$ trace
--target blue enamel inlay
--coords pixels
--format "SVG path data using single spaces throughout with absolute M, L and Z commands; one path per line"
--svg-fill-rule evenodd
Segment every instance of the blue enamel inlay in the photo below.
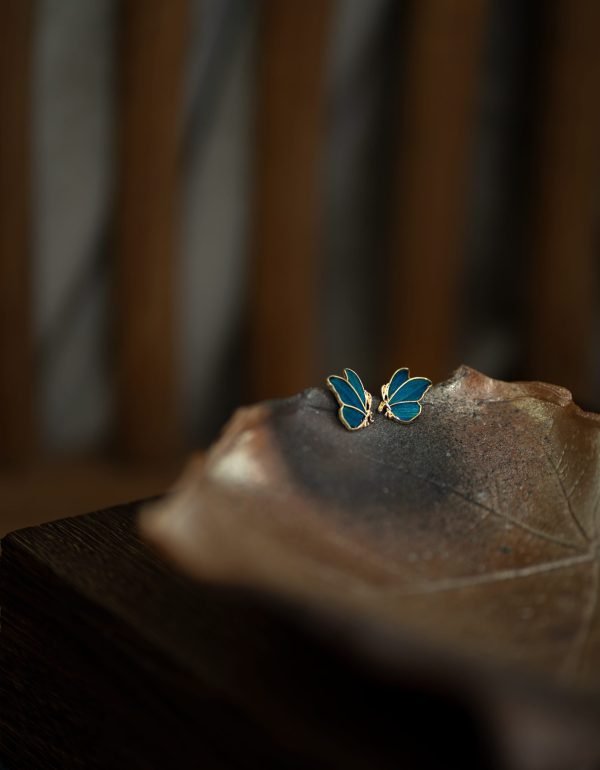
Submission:
M 346 380 L 341 377 L 336 375 L 332 375 L 328 379 L 329 382 L 335 390 L 341 404 L 346 404 L 359 409 L 364 417 L 365 411 L 364 407 L 359 397 L 355 391 Z
M 361 399 L 362 404 L 366 409 L 366 401 L 365 390 L 361 380 L 357 373 L 350 369 L 345 369 L 344 371 L 347 379 L 350 384 L 356 391 Z
M 421 412 L 421 404 L 414 402 L 403 402 L 390 406 L 390 409 L 396 418 L 402 421 L 409 421 L 415 418 Z
M 364 413 L 358 411 L 350 407 L 344 406 L 341 410 L 343 416 L 346 421 L 351 428 L 357 428 L 363 421 L 365 416 Z
M 409 372 L 408 368 L 403 368 L 394 373 L 389 384 L 388 391 L 388 397 L 392 397 L 395 392 L 409 377 Z
M 422 377 L 414 377 L 405 382 L 390 399 L 390 405 L 393 404 L 405 401 L 417 401 L 422 398 L 425 392 L 432 383 L 429 379 Z

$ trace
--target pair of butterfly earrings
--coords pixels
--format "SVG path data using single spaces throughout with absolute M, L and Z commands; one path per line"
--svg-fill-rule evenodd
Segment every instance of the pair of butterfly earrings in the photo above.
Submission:
M 409 423 L 418 417 L 422 410 L 421 400 L 432 384 L 427 377 L 409 377 L 409 368 L 400 368 L 394 372 L 390 380 L 381 387 L 382 400 L 378 408 L 378 412 L 385 412 L 386 417 L 400 423 Z M 330 375 L 326 381 L 328 386 L 335 396 L 340 406 L 338 413 L 339 419 L 348 430 L 360 430 L 375 421 L 371 408 L 372 396 L 366 391 L 358 374 L 351 369 L 344 369 L 344 376 Z

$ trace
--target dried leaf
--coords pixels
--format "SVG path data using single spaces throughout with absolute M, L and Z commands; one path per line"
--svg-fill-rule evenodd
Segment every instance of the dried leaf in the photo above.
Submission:
M 327 390 L 312 389 L 293 398 L 239 410 L 205 462 L 193 464 L 169 499 L 147 511 L 141 525 L 146 537 L 186 571 L 200 578 L 253 585 L 373 621 L 496 666 L 516 666 L 576 689 L 600 692 L 600 629 L 598 544 L 600 511 L 600 416 L 581 412 L 565 389 L 540 383 L 504 383 L 463 367 L 449 380 L 432 388 L 425 398 L 422 416 L 412 424 L 400 425 L 379 417 L 373 426 L 356 433 L 346 432 L 336 419 L 337 405 Z

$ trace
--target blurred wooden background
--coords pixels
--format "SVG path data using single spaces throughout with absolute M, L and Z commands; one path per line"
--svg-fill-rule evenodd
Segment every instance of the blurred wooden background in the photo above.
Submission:
M 36 0 L 0 0 L 0 443 L 0 531 L 159 492 L 173 480 L 187 450 L 177 394 L 176 286 L 179 227 L 181 113 L 188 24 L 187 0 L 123 0 L 119 4 L 117 163 L 116 213 L 111 243 L 117 428 L 109 450 L 93 457 L 51 458 L 40 451 L 31 316 L 31 50 Z M 467 198 L 476 131 L 476 106 L 491 5 L 487 0 L 421 0 L 410 5 L 402 38 L 404 66 L 397 76 L 395 148 L 389 160 L 393 178 L 387 255 L 375 253 L 365 268 L 365 286 L 375 292 L 385 320 L 374 344 L 382 381 L 400 364 L 439 381 L 460 362 L 459 336 L 465 301 Z M 319 382 L 324 372 L 321 320 L 322 246 L 324 200 L 322 171 L 327 115 L 326 74 L 335 3 L 265 0 L 260 5 L 254 187 L 244 360 L 249 400 L 286 395 Z M 558 0 L 537 5 L 543 43 L 534 105 L 533 136 L 523 238 L 528 256 L 513 274 L 528 300 L 520 311 L 526 360 L 521 376 L 564 384 L 585 404 L 594 404 L 593 371 L 598 365 L 598 213 L 600 129 L 600 4 L 594 0 Z

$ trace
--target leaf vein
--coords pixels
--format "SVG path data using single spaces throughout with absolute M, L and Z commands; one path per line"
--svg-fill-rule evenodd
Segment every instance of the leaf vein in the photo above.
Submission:
M 385 467 L 400 470 L 413 477 L 456 495 L 460 497 L 470 504 L 481 509 L 485 512 L 483 519 L 490 515 L 500 518 L 525 531 L 539 538 L 562 546 L 573 550 L 582 551 L 581 546 L 554 536 L 548 533 L 526 524 L 520 520 L 498 511 L 492 507 L 470 497 L 465 493 L 454 487 L 427 476 L 423 476 L 415 473 L 405 466 L 392 464 L 379 459 L 365 453 L 365 458 Z
M 494 583 L 533 576 L 587 563 L 592 561 L 595 555 L 592 551 L 578 556 L 573 556 L 520 568 L 501 570 L 480 575 L 472 575 L 454 578 L 443 579 L 438 581 L 417 585 L 414 590 L 403 592 L 403 595 L 417 595 L 463 589 L 490 583 Z
M 555 463 L 545 443 L 543 443 L 543 448 L 549 465 L 553 471 L 561 490 L 563 497 L 565 501 L 567 510 L 571 519 L 579 533 L 583 537 L 585 541 L 589 543 L 591 540 L 588 534 L 579 520 L 574 511 L 570 497 L 567 493 L 563 480 L 558 467 Z

